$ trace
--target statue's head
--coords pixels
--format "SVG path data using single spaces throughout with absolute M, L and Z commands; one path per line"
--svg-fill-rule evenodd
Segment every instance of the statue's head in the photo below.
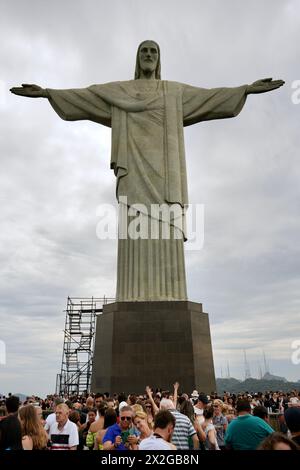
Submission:
M 136 64 L 135 75 L 135 79 L 139 79 L 141 75 L 141 70 L 147 73 L 155 71 L 155 79 L 161 79 L 160 49 L 158 44 L 154 41 L 150 40 L 147 40 L 142 42 L 139 46 L 137 51 Z

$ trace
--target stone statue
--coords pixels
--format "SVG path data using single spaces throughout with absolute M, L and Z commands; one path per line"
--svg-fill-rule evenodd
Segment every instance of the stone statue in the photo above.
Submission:
M 34 98 L 39 97 L 47 98 L 58 115 L 65 120 L 90 120 L 112 128 L 112 141 L 111 166 L 117 179 L 116 190 L 118 202 L 125 200 L 126 224 L 127 228 L 134 214 L 138 214 L 142 221 L 149 222 L 147 236 L 136 238 L 119 236 L 118 249 L 117 301 L 152 301 L 187 300 L 184 254 L 183 244 L 185 239 L 184 218 L 188 202 L 183 127 L 207 120 L 228 118 L 237 116 L 243 107 L 248 94 L 262 93 L 274 90 L 285 83 L 281 80 L 274 81 L 270 78 L 259 80 L 250 85 L 228 88 L 205 89 L 170 81 L 161 80 L 160 48 L 156 42 L 148 40 L 141 43 L 137 52 L 135 76 L 134 80 L 94 85 L 87 88 L 59 90 L 53 89 L 44 89 L 34 84 L 24 84 L 20 87 L 14 87 L 10 91 L 15 94 Z M 154 216 L 150 209 L 154 205 L 158 206 L 165 205 L 177 208 L 176 215 L 165 221 L 159 210 Z M 164 224 L 168 225 L 170 237 L 162 236 Z M 149 228 L 154 221 L 157 223 L 155 237 Z M 138 204 L 138 210 L 131 212 L 133 206 Z

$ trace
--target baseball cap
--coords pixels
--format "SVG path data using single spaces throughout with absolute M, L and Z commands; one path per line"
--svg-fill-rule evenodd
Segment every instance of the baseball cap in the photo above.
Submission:
M 207 395 L 203 394 L 205 393 L 200 393 L 198 397 L 198 401 L 200 401 L 204 404 L 206 404 L 204 405 L 208 404 L 209 401 Z

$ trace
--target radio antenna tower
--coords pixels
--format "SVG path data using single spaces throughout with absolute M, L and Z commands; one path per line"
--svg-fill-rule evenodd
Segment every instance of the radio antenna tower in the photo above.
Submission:
M 244 359 L 245 375 L 245 380 L 249 379 L 250 377 L 251 379 L 251 375 L 250 368 L 249 364 L 247 360 L 246 352 L 244 349 Z
M 264 369 L 264 374 L 270 373 L 270 371 L 268 363 L 267 363 L 265 351 L 263 349 L 263 353 Z
M 230 374 L 229 361 L 227 361 L 227 378 L 229 379 L 231 377 Z

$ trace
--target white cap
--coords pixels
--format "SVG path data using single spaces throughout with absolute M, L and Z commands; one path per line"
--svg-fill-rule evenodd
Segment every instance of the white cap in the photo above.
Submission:
M 119 411 L 121 411 L 123 407 L 128 406 L 128 403 L 124 401 L 122 401 L 119 405 Z
M 291 397 L 289 401 L 289 403 L 293 404 L 297 404 L 300 403 L 299 399 L 296 397 Z

